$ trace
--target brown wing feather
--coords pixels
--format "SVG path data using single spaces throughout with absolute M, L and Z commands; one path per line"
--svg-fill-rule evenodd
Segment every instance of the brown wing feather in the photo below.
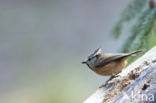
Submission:
M 117 55 L 115 56 L 109 57 L 105 59 L 98 63 L 96 63 L 95 67 L 99 67 L 109 64 L 111 62 L 122 58 L 126 56 L 121 55 Z
M 95 67 L 100 67 L 106 65 L 111 62 L 117 60 L 121 59 L 125 57 L 131 56 L 138 53 L 144 51 L 142 50 L 138 50 L 130 53 L 125 53 L 121 54 L 113 55 L 103 60 L 99 63 L 96 63 Z

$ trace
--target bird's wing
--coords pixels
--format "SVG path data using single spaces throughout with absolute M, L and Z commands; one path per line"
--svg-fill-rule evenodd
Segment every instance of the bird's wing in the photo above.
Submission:
M 100 67 L 105 65 L 111 62 L 119 59 L 121 59 L 125 57 L 132 56 L 140 52 L 143 52 L 144 50 L 138 50 L 130 53 L 121 53 L 121 54 L 114 54 L 114 55 L 107 54 L 105 55 L 106 58 L 101 60 L 101 62 L 98 63 L 96 63 L 95 67 Z M 108 57 L 107 55 L 109 55 Z M 107 56 L 107 57 L 106 56 Z
M 105 65 L 116 60 L 123 58 L 129 55 L 126 54 L 121 54 L 117 55 L 114 55 L 106 58 L 102 60 L 100 61 L 102 62 L 96 63 L 95 67 L 100 67 Z

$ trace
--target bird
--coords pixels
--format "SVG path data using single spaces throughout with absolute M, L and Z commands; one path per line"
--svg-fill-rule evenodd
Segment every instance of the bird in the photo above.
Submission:
M 81 63 L 85 64 L 92 70 L 96 73 L 103 76 L 110 76 L 114 77 L 114 75 L 116 75 L 120 73 L 126 66 L 128 57 L 133 56 L 134 56 L 138 53 L 145 51 L 143 50 L 138 50 L 128 53 L 102 53 L 102 48 L 99 48 L 95 50 L 94 53 L 87 57 L 88 58 Z

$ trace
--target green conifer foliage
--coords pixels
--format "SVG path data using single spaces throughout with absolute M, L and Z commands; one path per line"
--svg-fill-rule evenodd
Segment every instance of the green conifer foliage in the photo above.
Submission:
M 145 51 L 144 52 L 139 54 L 135 57 L 130 58 L 128 61 L 129 63 L 136 59 L 137 57 L 142 55 L 145 52 L 151 48 L 155 45 L 156 45 L 156 8 L 154 7 L 155 8 L 144 7 L 148 0 L 133 0 L 133 4 L 132 1 L 129 5 L 131 5 L 132 8 L 129 8 L 129 6 L 124 11 L 124 12 L 129 9 L 132 12 L 128 12 L 133 14 L 131 15 L 133 16 L 126 19 L 125 20 L 126 16 L 122 14 L 121 18 L 120 19 L 117 23 L 113 30 L 113 33 L 115 37 L 119 37 L 121 33 L 122 28 L 122 24 L 125 22 L 133 20 L 132 19 L 132 18 L 134 19 L 134 23 L 130 29 L 129 27 L 130 32 L 130 35 L 125 42 L 122 49 L 122 52 L 130 52 L 141 49 L 145 49 Z M 136 6 L 138 7 L 133 7 Z M 145 8 L 144 10 L 142 9 Z
M 112 31 L 113 36 L 116 38 L 118 38 L 120 36 L 122 29 L 123 24 L 130 21 L 134 18 L 141 12 L 145 5 L 147 1 L 148 0 L 132 0 L 129 4 L 124 10 L 121 14 L 121 16 L 119 20 L 115 26 Z

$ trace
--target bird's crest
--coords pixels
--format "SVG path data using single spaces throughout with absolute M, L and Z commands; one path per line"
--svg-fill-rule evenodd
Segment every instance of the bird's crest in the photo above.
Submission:
M 101 54 L 102 49 L 100 48 L 99 48 L 95 50 L 94 53 L 89 56 L 88 57 L 88 58 L 92 58 L 96 56 L 97 55 Z

